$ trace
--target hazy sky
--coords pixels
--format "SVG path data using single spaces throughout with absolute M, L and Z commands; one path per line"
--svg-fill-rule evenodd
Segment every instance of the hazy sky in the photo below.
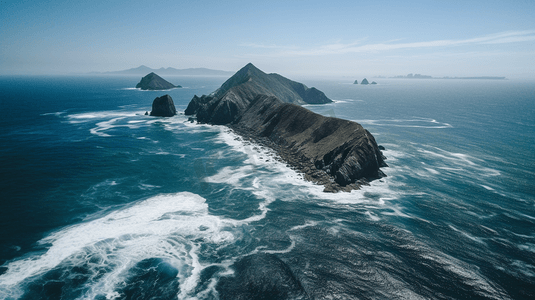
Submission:
M 6 1 L 0 0 L 0 74 L 54 74 L 59 73 L 121 70 L 144 65 L 154 68 L 167 67 L 181 68 L 199 67 L 235 71 L 250 61 L 265 72 L 275 72 L 285 75 L 371 76 L 380 75 L 387 76 L 418 73 L 435 76 L 506 76 L 510 78 L 535 78 L 535 0 L 435 1 L 355 1 L 252 1 L 161 1 L 113 0 L 99 1 L 54 0 L 42 1 L 30 0 Z

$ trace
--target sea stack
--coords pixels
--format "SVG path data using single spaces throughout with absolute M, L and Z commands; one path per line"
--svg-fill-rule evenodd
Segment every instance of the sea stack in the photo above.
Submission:
M 136 85 L 136 88 L 140 88 L 142 90 L 165 90 L 175 88 L 181 88 L 181 86 L 177 85 L 176 86 L 167 81 L 155 73 L 153 72 L 152 72 L 142 78 L 140 82 Z
M 371 180 L 386 176 L 379 168 L 386 166 L 385 159 L 371 133 L 355 122 L 319 115 L 297 104 L 332 102 L 321 91 L 287 79 L 277 74 L 266 74 L 249 63 L 223 84 L 220 88 L 209 95 L 194 96 L 185 111 L 185 115 L 195 115 L 199 123 L 226 125 L 245 138 L 273 149 L 288 164 L 304 174 L 305 179 L 323 185 L 326 192 L 350 191 Z
M 358 84 L 358 80 L 355 80 L 353 84 Z
M 369 84 L 369 83 L 366 78 L 364 78 L 361 83 L 361 84 L 365 85 Z
M 165 96 L 158 97 L 154 99 L 152 106 L 152 110 L 150 114 L 151 116 L 170 117 L 171 117 L 177 114 L 172 98 L 168 95 L 163 95 Z

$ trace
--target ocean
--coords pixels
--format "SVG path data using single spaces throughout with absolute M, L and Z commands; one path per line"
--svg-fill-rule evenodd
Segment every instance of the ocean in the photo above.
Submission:
M 388 166 L 382 170 L 388 176 L 350 193 L 322 193 L 322 187 L 303 180 L 300 174 L 281 161 L 270 150 L 244 140 L 224 126 L 198 125 L 182 114 L 169 118 L 145 116 L 154 98 L 169 93 L 181 113 L 194 95 L 210 94 L 228 78 L 222 77 L 171 76 L 166 79 L 185 88 L 166 91 L 141 91 L 133 88 L 140 78 L 124 76 L 2 76 L 0 84 L 0 299 L 501 299 L 535 299 L 535 82 L 510 80 L 437 80 L 375 79 L 379 85 L 352 85 L 353 80 L 299 80 L 324 92 L 335 103 L 305 106 L 316 113 L 360 122 L 384 148 Z

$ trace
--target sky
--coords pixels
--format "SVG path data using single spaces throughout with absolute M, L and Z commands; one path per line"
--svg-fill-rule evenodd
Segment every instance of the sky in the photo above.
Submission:
M 60 0 L 37 1 L 33 0 L 0 1 L 0 75 L 19 74 L 61 74 L 114 71 L 146 65 L 152 68 L 171 67 L 179 69 L 201 67 L 235 72 L 250 61 L 265 72 L 275 72 L 285 76 L 392 76 L 416 73 L 437 77 L 446 76 L 505 76 L 509 78 L 535 79 L 535 0 L 435 1 L 382 1 L 378 0 L 356 1 L 247 0 L 210 1 L 196 0 L 182 1 L 94 0 L 90 1 Z

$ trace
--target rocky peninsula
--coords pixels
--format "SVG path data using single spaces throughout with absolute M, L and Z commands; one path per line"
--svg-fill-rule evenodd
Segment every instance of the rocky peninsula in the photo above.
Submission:
M 304 174 L 305 179 L 325 186 L 324 192 L 350 191 L 371 180 L 386 176 L 379 168 L 386 166 L 383 156 L 373 136 L 358 123 L 346 120 L 319 115 L 298 105 L 308 103 L 327 103 L 332 102 L 321 91 L 290 80 L 277 74 L 266 74 L 249 63 L 229 79 L 218 90 L 207 96 L 194 96 L 185 112 L 186 115 L 196 115 L 198 122 L 202 123 L 226 125 L 245 138 L 273 149 L 288 164 Z
M 136 88 L 140 88 L 142 90 L 166 90 L 174 88 L 181 88 L 181 86 L 172 84 L 153 72 L 152 72 L 147 75 L 143 77 L 142 78 L 140 82 L 136 85 Z

